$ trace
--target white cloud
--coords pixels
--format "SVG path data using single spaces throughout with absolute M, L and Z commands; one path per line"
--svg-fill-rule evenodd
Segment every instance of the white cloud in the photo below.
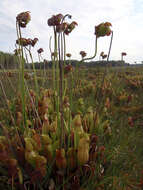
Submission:
M 143 6 L 142 0 L 137 0 L 136 2 L 133 0 L 120 0 L 122 1 L 114 0 L 102 0 L 98 1 L 88 0 L 69 0 L 71 1 L 63 0 L 62 1 L 56 0 L 29 0 L 25 1 L 21 0 L 0 0 L 0 32 L 5 39 L 1 40 L 0 38 L 1 45 L 5 42 L 6 46 L 1 46 L 1 49 L 6 51 L 10 49 L 13 51 L 14 45 L 16 38 L 16 31 L 14 34 L 15 24 L 15 18 L 18 13 L 25 11 L 31 11 L 31 21 L 26 29 L 24 29 L 23 35 L 26 37 L 32 37 L 30 38 L 38 37 L 39 41 L 35 48 L 35 52 L 40 46 L 44 48 L 45 52 L 44 54 L 45 58 L 50 58 L 49 53 L 49 39 L 52 33 L 52 28 L 48 27 L 47 22 L 46 24 L 48 18 L 55 14 L 61 13 L 64 14 L 68 13 L 73 15 L 72 20 L 78 21 L 78 26 L 68 38 L 67 36 L 67 52 L 71 52 L 74 58 L 80 59 L 79 51 L 83 50 L 87 51 L 88 55 L 92 55 L 94 51 L 94 43 L 95 39 L 94 32 L 94 26 L 102 22 L 108 21 L 112 23 L 113 27 L 114 34 L 113 45 L 111 53 L 111 59 L 120 59 L 120 55 L 122 51 L 126 51 L 127 55 L 125 59 L 128 62 L 132 63 L 137 60 L 138 62 L 143 60 L 142 52 L 143 46 L 140 39 L 143 31 L 142 21 L 143 19 L 143 15 L 141 7 Z M 108 52 L 110 37 L 109 37 L 99 39 L 98 50 L 98 54 L 102 51 Z M 5 30 L 1 30 L 2 26 Z M 38 56 L 34 53 L 35 57 Z M 13 33 L 11 35 L 8 33 Z

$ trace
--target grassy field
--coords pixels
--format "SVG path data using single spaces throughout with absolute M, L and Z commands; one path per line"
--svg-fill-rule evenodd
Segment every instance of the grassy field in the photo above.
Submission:
M 0 145 L 0 185 L 1 189 L 48 189 L 52 190 L 56 189 L 99 190 L 141 190 L 143 187 L 143 124 L 143 99 L 142 95 L 143 83 L 143 68 L 117 67 L 109 67 L 105 74 L 105 68 L 80 69 L 72 71 L 64 76 L 63 110 L 61 112 L 57 106 L 60 101 L 58 97 L 58 91 L 53 90 L 52 70 L 47 70 L 43 78 L 43 71 L 36 71 L 38 84 L 38 92 L 36 92 L 34 77 L 29 70 L 25 70 L 25 96 L 24 103 L 25 119 L 23 113 L 23 108 L 21 96 L 21 89 L 19 73 L 17 70 L 13 71 L 0 71 L 0 82 L 1 86 L 0 95 L 0 124 L 1 128 Z M 64 125 L 62 140 L 61 141 L 61 117 L 63 117 Z M 59 82 L 55 80 L 55 85 Z

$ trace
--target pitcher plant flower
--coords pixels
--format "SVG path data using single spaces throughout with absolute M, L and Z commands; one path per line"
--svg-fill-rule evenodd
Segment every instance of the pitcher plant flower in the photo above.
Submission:
M 29 23 L 31 19 L 30 13 L 28 10 L 27 12 L 23 12 L 17 15 L 16 20 L 17 21 L 19 26 L 23 28 L 25 28 L 28 23 Z
M 73 21 L 70 25 L 69 23 L 68 25 L 64 31 L 64 34 L 69 35 L 69 32 L 70 34 L 77 25 L 78 25 L 77 22 Z
M 104 54 L 104 53 L 103 50 L 100 54 L 101 58 Z
M 95 31 L 94 33 L 96 37 L 95 42 L 95 51 L 93 56 L 88 58 L 83 59 L 80 61 L 90 60 L 94 58 L 95 58 L 95 57 L 97 53 L 97 40 L 99 37 L 110 36 L 111 34 L 111 39 L 110 43 L 109 50 L 107 58 L 108 61 L 111 49 L 112 42 L 113 36 L 113 31 L 109 28 L 113 25 L 109 22 L 104 22 L 106 23 L 102 23 L 96 26 L 95 27 Z
M 123 62 L 123 56 L 126 56 L 128 54 L 126 52 L 122 52 L 121 55 L 121 59 Z
M 61 32 L 65 31 L 68 26 L 68 24 L 69 23 L 66 22 L 56 25 L 56 32 L 60 33 Z
M 70 53 L 67 53 L 66 55 L 69 59 L 72 55 Z
M 43 48 L 39 48 L 37 51 L 39 55 L 40 54 L 44 51 Z
M 38 40 L 38 38 L 30 39 L 32 38 L 23 38 L 22 35 L 21 28 L 25 28 L 28 23 L 29 23 L 31 19 L 30 13 L 28 10 L 27 12 L 23 12 L 17 15 L 16 20 L 16 27 L 17 37 L 16 44 L 17 44 L 19 49 L 21 49 L 21 51 L 19 55 L 20 57 L 19 61 L 21 65 L 20 69 L 21 71 L 21 79 L 22 83 L 21 85 L 21 89 L 22 97 L 21 95 L 22 103 L 22 109 L 23 119 L 23 123 L 27 128 L 26 114 L 25 97 L 25 89 L 24 74 L 25 66 L 24 68 L 25 60 L 28 60 L 27 57 L 26 51 L 28 51 L 30 58 L 32 62 L 33 68 L 35 74 L 34 75 L 35 84 L 37 91 L 37 96 L 38 94 L 38 85 L 36 76 L 36 72 L 35 68 L 31 51 L 31 47 L 34 47 Z M 25 53 L 25 57 L 24 55 Z
M 63 19 L 63 15 L 61 14 L 56 14 L 58 15 L 54 15 L 49 19 L 48 20 L 47 24 L 48 22 L 48 26 L 56 26 L 60 24 L 62 19 Z
M 95 34 L 99 39 L 99 37 L 110 36 L 110 35 L 112 32 L 110 28 L 112 25 L 110 22 L 104 22 L 106 23 L 102 23 L 96 26 L 95 27 Z
M 107 56 L 108 55 L 104 54 L 103 50 L 100 54 L 99 59 L 99 61 L 101 56 L 103 58 L 101 59 L 105 59 Z
M 84 59 L 82 58 L 86 57 L 87 53 L 84 51 L 80 51 L 81 58 Z
M 16 44 L 23 46 L 23 47 L 30 46 L 34 47 L 38 40 L 38 38 L 34 38 L 33 40 L 29 38 L 28 39 L 24 38 L 20 38 L 16 40 Z

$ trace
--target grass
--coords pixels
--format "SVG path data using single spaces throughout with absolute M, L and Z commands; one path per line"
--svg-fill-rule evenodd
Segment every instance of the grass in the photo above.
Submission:
M 79 73 L 80 82 L 77 87 L 74 83 L 72 109 L 71 111 L 72 115 L 71 120 L 74 120 L 75 116 L 80 113 L 81 120 L 84 131 L 92 136 L 90 133 L 90 128 L 93 124 L 92 123 L 93 114 L 97 114 L 96 120 L 94 124 L 94 133 L 98 137 L 98 141 L 96 145 L 90 141 L 90 151 L 92 150 L 92 146 L 97 149 L 93 155 L 90 152 L 90 156 L 95 158 L 90 158 L 83 166 L 73 170 L 70 174 L 77 177 L 77 170 L 79 170 L 80 176 L 79 183 L 76 188 L 93 189 L 97 188 L 98 189 L 141 189 L 140 184 L 141 179 L 143 152 L 141 147 L 143 143 L 142 136 L 142 103 L 143 99 L 141 94 L 142 84 L 142 71 L 140 69 L 140 76 L 137 70 L 129 68 L 128 71 L 128 75 L 126 75 L 126 71 L 115 68 L 111 68 L 106 77 L 102 91 L 101 98 L 98 99 L 99 103 L 96 100 L 96 95 L 101 86 L 100 82 L 103 71 L 99 69 L 88 69 L 87 67 L 85 74 Z M 8 80 L 3 79 L 2 83 L 5 88 L 5 93 L 9 102 L 9 107 L 19 129 L 18 117 L 17 119 L 15 113 L 18 108 L 17 104 L 17 98 L 13 99 L 14 94 L 13 93 Z M 43 178 L 41 182 L 41 189 L 45 187 L 42 185 L 46 178 L 47 185 L 50 186 L 50 183 L 54 183 L 55 188 L 58 189 L 59 183 L 56 178 L 58 177 L 53 171 L 48 169 L 50 165 L 48 163 L 47 167 L 48 171 Z M 13 126 L 11 129 L 11 120 L 6 110 L 2 109 L 7 107 L 4 100 L 2 100 L 1 111 L 1 122 L 12 134 Z M 28 119 L 34 124 L 30 124 L 29 132 L 35 130 L 37 137 L 31 135 L 27 138 L 34 138 L 36 142 L 43 143 L 37 140 L 38 137 L 41 133 L 34 123 L 32 112 Z M 15 88 L 16 93 L 19 91 L 18 87 L 19 87 L 17 78 L 18 74 L 15 70 L 15 74 L 10 79 Z M 51 106 L 48 111 L 48 115 L 51 125 L 54 125 L 54 113 Z M 89 179 L 91 163 L 91 159 L 97 165 L 93 167 L 94 174 L 93 178 Z M 135 89 L 129 85 L 132 80 L 140 81 L 140 87 L 138 84 Z M 64 178 L 66 188 L 70 188 L 68 184 L 72 183 L 69 176 L 65 176 Z M 26 80 L 28 85 L 29 91 L 32 87 L 34 82 L 32 78 Z M 65 167 L 63 175 L 67 175 L 69 165 Z M 50 89 L 50 85 L 45 83 L 43 94 L 46 89 Z M 54 139 L 56 140 L 50 131 L 48 133 L 52 139 L 54 147 Z M 56 172 L 58 169 L 53 162 L 53 166 Z M 2 179 L 7 178 L 1 172 Z M 65 108 L 64 117 L 68 117 L 66 115 L 66 106 Z M 48 77 L 51 71 L 49 70 L 46 74 Z M 102 152 L 100 147 L 104 147 L 105 150 Z M 52 96 L 50 96 L 49 104 L 52 100 Z M 39 148 L 39 155 L 43 155 Z M 2 172 L 5 168 L 2 163 Z M 100 174 L 101 167 L 104 172 Z M 2 71 L 0 76 L 5 75 Z M 126 78 L 128 78 L 128 83 L 126 83 Z M 1 136 L 5 133 L 1 131 Z M 87 171 L 87 176 L 85 173 L 85 168 Z M 68 95 L 68 89 L 67 91 L 66 98 Z M 40 97 L 42 97 L 42 93 L 41 91 Z M 0 97 L 4 97 L 2 93 Z M 133 96 L 130 100 L 129 96 Z M 132 121 L 128 121 L 130 117 Z M 36 170 L 35 166 L 32 170 Z M 52 84 L 52 81 L 47 81 Z M 41 117 L 43 123 L 45 122 Z M 38 111 L 40 115 L 40 110 L 38 110 Z M 30 181 L 30 178 L 26 179 Z M 77 126 L 77 121 L 75 123 Z M 101 159 L 103 155 L 103 160 Z M 68 76 L 69 80 L 70 76 Z

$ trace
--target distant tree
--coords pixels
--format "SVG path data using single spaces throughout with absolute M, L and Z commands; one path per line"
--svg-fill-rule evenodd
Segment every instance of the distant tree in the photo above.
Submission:
M 18 61 L 18 57 L 17 56 L 13 54 L 7 53 L 0 51 L 0 69 L 15 69 L 19 67 Z

